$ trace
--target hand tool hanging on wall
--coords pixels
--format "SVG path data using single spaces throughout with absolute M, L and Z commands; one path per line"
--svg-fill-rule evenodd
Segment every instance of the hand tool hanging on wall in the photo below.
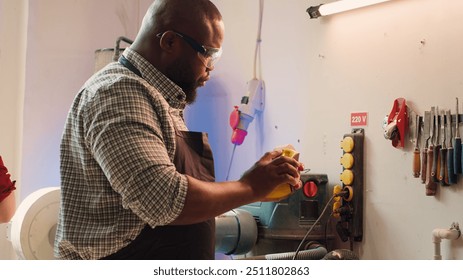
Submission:
M 447 130 L 446 131 L 446 137 L 448 140 L 447 157 L 448 179 L 448 183 L 451 184 L 456 184 L 457 182 L 457 175 L 455 174 L 454 165 L 454 149 L 452 143 L 453 139 L 452 138 L 452 119 L 451 110 L 447 110 L 446 113 L 446 122 L 447 120 L 446 126 Z
M 397 98 L 394 102 L 393 107 L 390 113 L 387 117 L 387 122 L 384 133 L 384 137 L 391 140 L 394 147 L 399 148 L 403 148 L 405 144 L 405 135 L 408 129 L 408 109 L 406 104 L 406 100 L 403 98 Z
M 440 130 L 441 134 L 442 144 L 440 151 L 440 155 L 439 176 L 439 180 L 442 186 L 449 186 L 448 177 L 447 156 L 447 147 L 446 140 L 447 142 L 446 133 L 446 125 L 445 114 L 445 110 L 442 110 L 440 114 L 440 126 L 441 124 Z
M 422 132 L 423 130 L 423 136 L 421 160 L 421 180 L 424 185 L 426 182 L 427 176 L 429 176 L 429 173 L 427 173 L 427 151 L 429 146 L 430 134 L 430 130 L 431 112 L 429 111 L 425 111 L 424 114 L 423 127 Z
M 413 118 L 414 133 L 413 137 L 413 141 L 415 145 L 413 157 L 413 166 L 412 164 L 413 171 L 413 175 L 416 179 L 420 177 L 420 173 L 421 165 L 419 144 L 420 134 L 421 123 L 420 119 L 421 119 L 419 115 L 417 115 Z M 410 130 L 412 126 L 413 125 L 410 125 Z
M 462 156 L 461 152 L 462 148 L 461 144 L 461 140 L 459 132 L 459 109 L 458 98 L 456 98 L 456 114 L 455 131 L 455 135 L 453 147 L 454 147 L 454 170 L 456 174 L 462 174 L 461 165 Z
M 435 140 L 435 135 L 434 131 L 435 127 L 435 107 L 431 107 L 430 128 L 430 143 L 428 147 L 427 154 L 427 163 L 425 187 L 426 187 L 426 195 L 429 196 L 434 196 L 436 193 L 437 186 L 435 182 L 433 181 L 432 176 L 432 168 L 434 160 L 433 159 Z
M 433 181 L 433 182 L 438 183 L 439 181 L 439 177 L 438 179 L 440 167 L 440 151 L 441 147 L 440 142 L 440 135 L 439 131 L 440 127 L 440 122 L 439 109 L 440 108 L 436 107 L 434 113 L 434 128 L 433 126 L 434 131 L 432 132 L 434 141 L 433 145 L 433 160 L 432 164 L 431 177 Z

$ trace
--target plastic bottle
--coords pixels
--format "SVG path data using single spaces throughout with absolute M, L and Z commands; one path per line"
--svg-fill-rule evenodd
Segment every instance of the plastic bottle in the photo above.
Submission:
M 264 198 L 267 200 L 276 201 L 284 198 L 288 196 L 294 191 L 294 187 L 289 184 L 280 184 L 270 193 Z M 285 156 L 293 158 L 298 159 L 299 155 L 299 153 L 293 149 L 289 148 L 283 148 L 282 152 L 282 156 Z

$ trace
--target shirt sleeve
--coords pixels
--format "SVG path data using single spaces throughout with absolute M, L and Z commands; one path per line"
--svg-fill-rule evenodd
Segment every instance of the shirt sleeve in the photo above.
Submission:
M 185 176 L 177 172 L 172 160 L 175 149 L 175 131 L 173 123 L 169 115 L 167 103 L 159 93 L 148 91 L 146 87 L 140 83 L 128 82 L 123 78 L 108 87 L 100 89 L 94 96 L 86 109 L 84 123 L 86 145 L 91 151 L 114 191 L 120 194 L 123 207 L 129 209 L 151 226 L 170 224 L 181 213 L 187 192 L 187 180 Z M 129 83 L 131 88 L 126 88 Z

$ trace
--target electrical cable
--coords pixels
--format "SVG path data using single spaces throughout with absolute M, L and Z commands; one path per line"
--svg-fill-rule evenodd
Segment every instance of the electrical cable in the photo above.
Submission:
M 230 161 L 226 177 L 226 181 L 230 180 L 229 179 L 230 172 L 234 156 L 236 147 L 237 146 L 236 143 L 233 147 L 232 155 Z
M 260 0 L 259 3 L 259 15 L 258 30 L 257 35 L 255 52 L 254 63 L 254 71 L 253 71 L 255 80 L 257 77 L 257 65 L 259 62 L 259 79 L 262 79 L 262 75 L 261 70 L 262 72 L 261 61 L 261 57 L 260 48 L 262 40 L 261 36 L 262 30 L 263 15 L 264 5 L 264 0 Z
M 328 226 L 332 225 L 331 224 L 331 220 L 329 219 L 326 224 L 325 222 L 324 233 L 324 241 L 325 249 L 326 247 L 328 251 L 328 238 L 327 234 L 328 236 L 327 230 L 328 232 Z M 331 214 L 330 217 L 332 216 Z
M 337 195 L 333 195 L 330 199 L 326 204 L 322 212 L 317 219 L 309 229 L 299 244 L 296 250 L 292 260 L 295 260 L 297 256 L 297 255 L 301 249 L 302 246 L 306 240 L 309 235 L 312 231 L 316 224 L 319 222 L 330 205 L 334 197 L 338 196 L 339 194 Z
M 293 259 L 294 260 L 296 259 L 297 255 L 301 249 L 301 248 L 303 244 L 306 240 L 308 236 L 311 232 L 315 226 L 320 220 L 323 216 L 327 209 L 330 205 L 332 201 L 335 197 L 343 196 L 349 193 L 345 191 L 341 191 L 340 193 L 334 194 L 326 204 L 322 212 L 317 219 L 309 229 L 299 244 L 297 249 L 295 252 Z M 325 226 L 325 239 L 326 237 L 326 224 Z M 327 245 L 327 240 L 325 245 L 326 247 Z M 329 215 L 331 216 L 333 213 L 333 212 Z
M 264 6 L 264 0 L 259 0 L 259 13 L 258 26 L 256 43 L 255 50 L 253 68 L 253 79 L 256 80 L 258 75 L 257 74 L 257 68 L 259 68 L 259 80 L 262 80 L 262 76 L 261 55 L 261 51 L 260 53 L 262 38 L 261 39 Z M 230 173 L 237 144 L 235 142 L 233 149 L 228 169 L 226 177 L 226 181 L 230 180 L 229 179 Z

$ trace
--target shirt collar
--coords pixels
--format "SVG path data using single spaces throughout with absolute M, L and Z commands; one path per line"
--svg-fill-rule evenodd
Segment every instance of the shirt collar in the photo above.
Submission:
M 172 108 L 173 107 L 179 109 L 185 108 L 186 104 L 186 95 L 181 88 L 168 78 L 162 73 L 158 70 L 142 56 L 130 48 L 124 49 L 123 55 L 141 72 L 142 76 L 145 80 L 159 91 L 163 96 Z

